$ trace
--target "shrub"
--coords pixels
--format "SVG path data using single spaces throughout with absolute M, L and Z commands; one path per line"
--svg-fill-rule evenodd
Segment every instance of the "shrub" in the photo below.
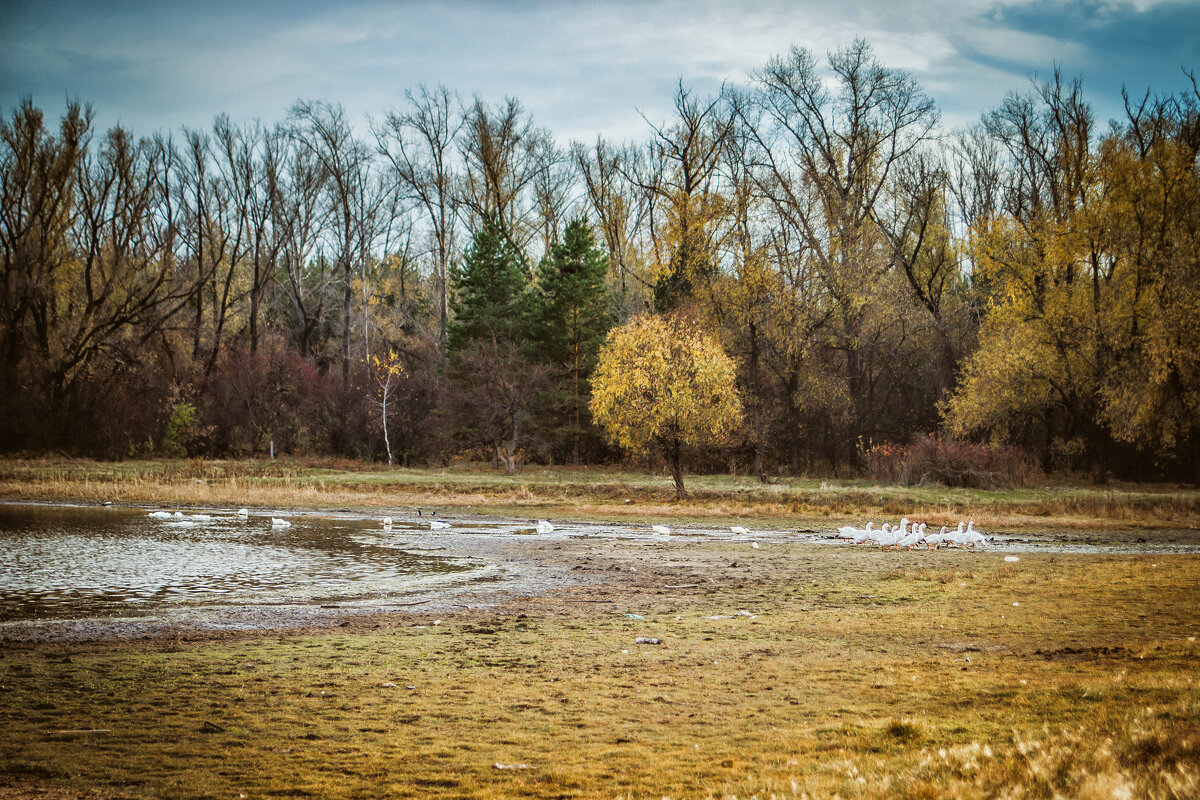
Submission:
M 877 480 L 904 485 L 939 484 L 951 487 L 984 488 L 1009 488 L 1037 484 L 1044 477 L 1035 460 L 1022 450 L 1011 446 L 995 446 L 978 444 L 932 435 L 917 438 L 907 446 L 884 443 L 868 447 L 863 454 L 868 473 Z
M 180 401 L 173 406 L 164 437 L 163 442 L 163 449 L 165 456 L 180 457 L 187 455 L 195 436 L 198 416 L 196 406 L 188 401 Z

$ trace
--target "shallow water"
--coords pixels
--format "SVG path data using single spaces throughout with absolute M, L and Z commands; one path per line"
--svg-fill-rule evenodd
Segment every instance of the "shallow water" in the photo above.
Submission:
M 333 513 L 311 514 L 260 513 L 241 521 L 233 510 L 190 512 L 167 520 L 150 517 L 148 509 L 0 503 L 0 640 L 83 639 L 149 635 L 201 630 L 278 628 L 335 623 L 349 614 L 491 604 L 504 594 L 542 593 L 552 588 L 590 579 L 538 557 L 543 547 L 560 548 L 572 540 L 595 539 L 626 543 L 697 543 L 718 540 L 776 546 L 858 548 L 834 537 L 833 530 L 757 530 L 736 535 L 727 527 L 678 525 L 668 534 L 655 533 L 647 524 L 555 523 L 553 532 L 537 534 L 531 520 L 455 519 L 450 529 L 431 530 L 429 517 L 396 520 L 391 531 L 384 531 L 379 518 Z M 983 553 L 1139 554 L 1146 556 L 1200 553 L 1200 530 L 1134 531 L 1048 531 L 1034 534 L 987 531 L 991 539 Z M 937 556 L 949 560 L 968 556 L 971 551 L 942 549 Z M 286 517 L 292 526 L 273 529 L 271 516 Z M 887 556 L 901 562 L 911 554 L 902 551 Z
M 109 616 L 142 616 L 173 607 L 308 604 L 381 601 L 446 577 L 469 577 L 487 566 L 407 547 L 397 534 L 384 532 L 376 521 L 317 517 L 292 517 L 289 529 L 272 528 L 270 517 L 257 516 L 243 521 L 232 512 L 205 511 L 209 520 L 187 516 L 168 520 L 150 518 L 145 510 L 16 505 L 0 505 L 0 621 Z

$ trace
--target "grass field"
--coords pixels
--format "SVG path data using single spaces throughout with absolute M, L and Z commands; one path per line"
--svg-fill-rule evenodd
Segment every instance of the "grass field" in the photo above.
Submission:
M 0 796 L 237 798 L 242 797 L 672 797 L 1195 797 L 1200 791 L 1200 680 L 1196 674 L 1200 562 L 1192 556 L 1023 556 L 1016 565 L 988 553 L 893 553 L 775 542 L 665 543 L 579 541 L 540 555 L 604 580 L 482 611 L 379 617 L 330 630 L 128 642 L 28 644 L 6 647 L 0 660 Z
M 669 476 L 607 469 L 529 467 L 513 477 L 478 465 L 441 469 L 397 469 L 353 463 L 277 461 L 227 461 L 176 460 L 111 462 L 60 459 L 0 460 L 0 498 L 35 500 L 136 503 L 149 505 L 372 510 L 420 507 L 444 513 L 475 513 L 609 520 L 660 518 L 700 521 L 733 518 L 753 521 L 762 526 L 790 527 L 909 515 L 940 526 L 972 515 L 980 526 L 1011 529 L 1200 527 L 1200 489 L 1170 485 L 1049 485 L 1038 488 L 990 491 L 929 486 L 903 487 L 848 480 L 785 478 L 766 486 L 747 476 L 688 475 L 689 500 L 676 501 Z
M 988 552 L 888 552 L 769 539 L 753 549 L 747 541 L 636 541 L 590 537 L 550 543 L 517 536 L 528 558 L 581 576 L 581 583 L 490 607 L 346 619 L 342 627 L 285 632 L 201 634 L 131 641 L 0 643 L 0 798 L 275 798 L 480 797 L 762 798 L 1115 797 L 1191 798 L 1200 796 L 1200 556 L 1023 554 L 1015 564 Z M 1197 528 L 1198 493 L 1178 487 L 1057 487 L 1002 493 L 798 479 L 767 486 L 729 475 L 692 477 L 693 498 L 676 503 L 668 477 L 622 472 L 532 468 L 512 479 L 483 469 L 385 470 L 346 465 L 248 462 L 0 461 L 0 497 L 170 505 L 387 509 L 419 506 L 449 512 L 608 519 L 738 520 L 784 529 L 865 516 L 973 517 L 986 527 L 1108 529 Z

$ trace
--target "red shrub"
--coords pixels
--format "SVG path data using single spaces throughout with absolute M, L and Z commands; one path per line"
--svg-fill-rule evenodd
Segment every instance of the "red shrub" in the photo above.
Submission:
M 1021 449 L 1010 446 L 994 446 L 978 444 L 932 435 L 916 438 L 907 447 L 885 442 L 870 447 L 863 453 L 868 473 L 877 480 L 904 485 L 913 485 L 934 483 L 954 487 L 987 488 L 1007 488 L 1032 485 L 1041 481 L 1044 477 L 1036 461 Z

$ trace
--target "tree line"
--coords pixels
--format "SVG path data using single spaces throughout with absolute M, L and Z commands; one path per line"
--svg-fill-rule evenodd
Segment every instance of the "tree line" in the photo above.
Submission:
M 465 99 L 446 87 L 419 87 L 360 131 L 332 101 L 299 101 L 274 125 L 217 118 L 211 128 L 137 136 L 122 127 L 97 132 L 90 107 L 71 101 L 55 126 L 27 99 L 0 126 L 0 450 L 123 457 L 154 454 L 240 456 L 277 452 L 431 463 L 479 453 L 512 471 L 519 461 L 598 464 L 622 457 L 589 412 L 596 361 L 610 329 L 646 324 L 646 315 L 685 320 L 659 330 L 704 330 L 732 360 L 740 413 L 731 431 L 684 454 L 695 466 L 770 473 L 861 469 L 873 448 L 937 435 L 1023 446 L 1048 468 L 1194 478 L 1200 425 L 1200 91 L 1192 74 L 1184 92 L 1124 96 L 1124 118 L 1100 126 L 1077 81 L 1057 74 L 1010 95 L 967 130 L 944 131 L 936 103 L 908 73 L 882 65 L 868 44 L 858 40 L 823 59 L 796 47 L 713 96 L 701 96 L 680 80 L 669 119 L 649 122 L 643 142 L 559 142 L 515 100 Z

